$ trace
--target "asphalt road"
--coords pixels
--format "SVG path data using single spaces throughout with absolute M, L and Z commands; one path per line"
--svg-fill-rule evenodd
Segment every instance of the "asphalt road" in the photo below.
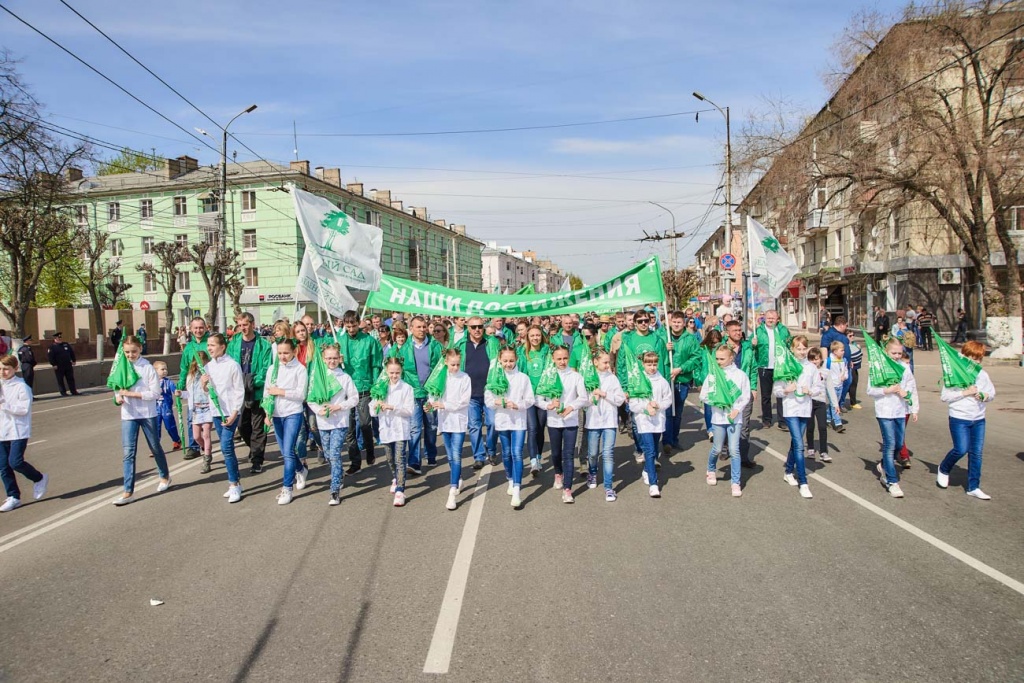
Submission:
M 470 476 L 456 512 L 444 510 L 449 469 L 442 464 L 411 480 L 406 508 L 392 509 L 384 460 L 346 480 L 342 506 L 328 507 L 328 467 L 314 468 L 310 484 L 288 507 L 274 504 L 282 469 L 274 449 L 265 474 L 244 478 L 246 498 L 235 506 L 224 502 L 225 474 L 218 458 L 212 475 L 199 475 L 199 463 L 171 454 L 174 487 L 159 495 L 152 484 L 127 508 L 110 506 L 121 482 L 118 413 L 105 393 L 37 401 L 29 460 L 52 477 L 49 496 L 0 518 L 0 681 L 119 680 L 307 680 L 606 681 L 1024 680 L 1024 447 L 1019 426 L 1024 406 L 1024 371 L 1006 366 L 991 370 L 1000 396 L 990 410 L 982 486 L 994 499 L 987 503 L 964 496 L 965 471 L 958 468 L 945 492 L 934 485 L 934 470 L 950 444 L 944 407 L 937 401 L 937 367 L 921 354 L 922 418 L 908 433 L 916 464 L 902 475 L 906 499 L 891 500 L 871 473 L 880 438 L 870 405 L 852 413 L 846 434 L 829 433 L 836 462 L 811 468 L 841 491 L 812 476 L 813 501 L 802 500 L 781 478 L 788 435 L 774 429 L 755 431 L 758 469 L 744 472 L 744 497 L 732 499 L 726 481 L 709 488 L 702 477 L 707 453 L 694 407 L 687 410 L 686 449 L 664 462 L 662 499 L 650 500 L 624 438 L 617 449 L 615 504 L 579 484 L 575 505 L 565 505 L 553 489 L 551 468 L 524 489 L 524 509 L 511 510 L 500 466 L 483 483 Z M 143 448 L 143 477 L 154 469 Z

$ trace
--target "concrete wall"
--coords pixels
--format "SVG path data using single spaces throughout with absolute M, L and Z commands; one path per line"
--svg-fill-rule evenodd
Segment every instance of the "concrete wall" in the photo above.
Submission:
M 93 361 L 85 363 L 80 363 L 76 366 L 74 375 L 77 387 L 79 391 L 93 387 L 105 386 L 111 367 L 111 360 L 107 360 L 100 362 Z M 34 395 L 53 393 L 58 391 L 54 369 L 46 363 L 44 352 L 42 362 L 36 366 L 34 378 Z M 176 375 L 179 369 L 181 353 L 166 355 L 147 355 L 146 359 L 152 363 L 159 360 L 166 362 L 171 375 Z

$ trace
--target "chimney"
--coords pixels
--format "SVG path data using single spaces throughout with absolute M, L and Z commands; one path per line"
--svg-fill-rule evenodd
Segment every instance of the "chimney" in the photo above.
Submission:
M 198 160 L 188 156 L 178 156 L 179 166 L 179 173 L 181 175 L 198 170 Z
M 464 236 L 466 235 L 466 225 L 453 225 L 451 229 L 457 234 Z
M 355 182 L 347 184 L 346 189 L 352 194 L 359 196 L 363 196 L 364 188 L 363 183 Z
M 373 200 L 380 203 L 390 206 L 391 204 L 391 195 L 390 190 L 382 190 L 372 189 L 371 191 Z
M 290 161 L 289 166 L 291 171 L 296 171 L 305 176 L 308 176 L 310 171 L 310 162 L 307 160 L 300 161 Z
M 65 172 L 65 177 L 68 182 L 77 182 L 83 180 L 83 172 L 81 169 L 74 167 L 68 167 Z
M 328 183 L 337 187 L 342 187 L 340 168 L 328 168 L 323 170 L 323 180 Z
M 440 218 L 433 221 L 434 225 L 436 225 L 443 228 L 447 228 L 447 223 L 445 219 L 441 218 Z
M 427 219 L 427 207 L 410 207 L 413 212 L 413 215 L 418 219 L 426 221 Z
M 393 200 L 389 203 L 391 207 L 399 211 L 404 211 L 403 206 L 403 200 Z
M 167 158 L 165 161 L 165 176 L 168 181 L 175 178 L 181 174 L 180 167 L 181 167 L 181 163 L 179 159 L 175 159 Z
M 324 180 L 324 167 L 320 166 L 314 168 L 314 174 L 317 179 Z

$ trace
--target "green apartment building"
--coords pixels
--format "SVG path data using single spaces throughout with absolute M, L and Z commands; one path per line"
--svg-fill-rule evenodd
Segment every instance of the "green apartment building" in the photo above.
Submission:
M 360 182 L 342 185 L 339 168 L 316 168 L 311 174 L 308 161 L 293 162 L 288 166 L 259 161 L 228 164 L 225 218 L 225 244 L 241 253 L 245 286 L 239 305 L 254 315 L 258 324 L 272 323 L 278 308 L 290 315 L 295 307 L 295 285 L 305 246 L 294 214 L 293 201 L 287 190 L 289 183 L 324 197 L 361 222 L 377 225 L 385 232 L 381 260 L 385 274 L 472 291 L 481 290 L 481 243 L 465 234 L 465 226 L 447 224 L 444 219 L 431 220 L 425 207 L 405 207 L 386 190 L 371 190 L 367 197 Z M 110 258 L 119 267 L 115 279 L 131 286 L 124 296 L 138 310 L 146 302 L 151 311 L 164 310 L 165 295 L 156 278 L 145 276 L 136 266 L 153 262 L 152 246 L 162 241 L 193 244 L 204 239 L 217 245 L 220 238 L 218 224 L 220 173 L 219 166 L 200 167 L 195 159 L 186 156 L 167 160 L 162 170 L 86 177 L 73 170 L 69 177 L 71 191 L 79 197 L 73 207 L 78 225 L 110 233 Z M 191 264 L 183 264 L 174 305 L 176 325 L 208 310 L 207 292 L 200 275 Z M 351 290 L 359 301 L 365 300 L 365 292 Z

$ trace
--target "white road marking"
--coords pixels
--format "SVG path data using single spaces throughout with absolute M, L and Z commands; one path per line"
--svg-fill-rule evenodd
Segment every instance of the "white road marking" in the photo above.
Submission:
M 462 536 L 457 550 L 423 670 L 424 673 L 444 674 L 448 673 L 471 563 L 483 509 L 491 467 L 487 465 L 480 472 L 464 527 Z
M 816 473 L 812 473 L 807 476 L 822 484 L 877 515 L 971 567 L 1024 596 L 1024 583 L 1020 582 L 924 531 L 835 483 Z M 787 461 L 786 456 L 769 446 L 764 441 L 752 439 L 761 443 L 765 451 L 783 462 Z
M 48 440 L 37 440 L 39 441 L 29 442 L 26 446 L 38 445 L 37 444 L 45 443 Z
M 80 402 L 42 410 L 32 410 L 33 414 L 39 414 L 76 407 L 109 401 L 113 407 L 112 395 L 106 398 L 92 401 Z

